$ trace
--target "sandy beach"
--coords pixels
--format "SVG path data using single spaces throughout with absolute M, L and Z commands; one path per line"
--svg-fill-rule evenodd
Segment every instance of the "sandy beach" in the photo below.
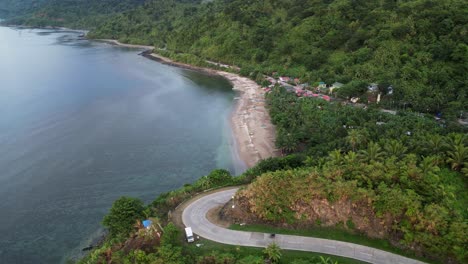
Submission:
M 216 72 L 229 80 L 232 84 L 234 89 L 239 93 L 231 118 L 231 125 L 237 145 L 239 156 L 249 168 L 253 166 L 259 161 L 269 157 L 278 156 L 280 152 L 275 147 L 275 128 L 271 122 L 268 112 L 265 106 L 265 94 L 262 88 L 254 81 L 236 74 L 220 71 Z
M 199 71 L 210 74 L 219 75 L 227 79 L 233 86 L 233 90 L 237 91 L 239 96 L 237 97 L 230 121 L 237 147 L 236 151 L 241 159 L 249 169 L 259 161 L 266 158 L 281 155 L 275 146 L 275 128 L 271 120 L 265 105 L 265 93 L 261 87 L 254 81 L 236 74 L 207 68 L 198 67 L 173 61 L 167 58 L 154 53 L 144 53 L 145 57 L 167 64 L 175 66 Z

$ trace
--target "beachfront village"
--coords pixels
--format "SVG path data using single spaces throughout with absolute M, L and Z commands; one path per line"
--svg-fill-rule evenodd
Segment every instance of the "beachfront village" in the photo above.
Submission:
M 286 76 L 272 77 L 268 76 L 264 78 L 269 84 L 263 88 L 266 93 L 270 92 L 273 87 L 278 86 L 284 87 L 289 92 L 295 93 L 298 97 L 307 98 L 318 98 L 328 101 L 339 99 L 337 97 L 337 91 L 345 85 L 339 82 L 335 82 L 331 84 L 328 84 L 322 81 L 316 82 L 312 84 L 306 83 L 301 83 L 300 79 Z M 380 103 L 383 95 L 389 96 L 393 95 L 393 89 L 392 85 L 385 87 L 381 87 L 376 83 L 371 83 L 365 88 L 366 92 L 363 97 L 349 97 L 348 101 L 354 104 L 376 103 Z M 274 73 L 272 74 L 276 75 L 278 74 Z

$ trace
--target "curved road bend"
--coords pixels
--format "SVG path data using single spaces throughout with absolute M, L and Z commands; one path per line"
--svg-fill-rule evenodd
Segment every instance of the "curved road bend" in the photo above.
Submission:
M 231 230 L 218 226 L 210 222 L 206 216 L 208 211 L 213 208 L 226 204 L 236 192 L 239 188 L 233 188 L 208 195 L 191 202 L 184 210 L 182 214 L 182 220 L 185 226 L 190 226 L 195 234 L 210 240 L 225 244 L 258 247 L 267 247 L 270 243 L 274 242 L 283 249 L 316 252 L 356 259 L 365 262 L 383 264 L 393 264 L 397 263 L 404 264 L 421 264 L 422 262 L 384 251 L 356 244 L 332 240 L 309 237 L 276 234 L 275 238 L 270 238 L 270 234 L 264 233 Z

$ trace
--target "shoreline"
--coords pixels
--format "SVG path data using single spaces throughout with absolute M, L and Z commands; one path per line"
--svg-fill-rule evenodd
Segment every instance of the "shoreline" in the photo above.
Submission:
M 200 72 L 211 75 L 218 75 L 228 80 L 231 84 L 238 95 L 235 100 L 230 117 L 230 124 L 235 143 L 234 149 L 231 151 L 235 154 L 243 161 L 247 168 L 253 167 L 259 161 L 271 157 L 279 156 L 280 152 L 275 148 L 275 138 L 276 140 L 275 128 L 271 121 L 270 117 L 265 105 L 265 93 L 261 87 L 254 81 L 236 74 L 218 70 L 195 66 L 183 63 L 176 62 L 151 51 L 144 51 L 141 55 L 149 59 L 168 65 Z M 234 160 L 238 157 L 233 157 Z
M 153 50 L 154 48 L 154 46 L 142 45 L 132 44 L 128 44 L 122 43 L 117 40 L 111 39 L 90 39 L 91 41 L 95 41 L 107 43 L 113 45 L 125 47 L 132 48 L 140 48 L 149 50 Z
M 210 75 L 220 76 L 229 81 L 237 95 L 229 119 L 234 145 L 231 150 L 233 163 L 238 163 L 239 159 L 244 163 L 242 167 L 247 169 L 252 167 L 261 160 L 266 158 L 280 156 L 280 151 L 275 147 L 276 131 L 265 105 L 265 93 L 261 87 L 254 81 L 248 78 L 233 73 L 177 62 L 153 52 L 154 46 L 128 44 L 122 43 L 117 40 L 111 39 L 96 39 L 95 41 L 103 42 L 118 46 L 146 49 L 139 54 L 148 59 L 156 61 L 160 63 L 176 67 L 195 71 Z

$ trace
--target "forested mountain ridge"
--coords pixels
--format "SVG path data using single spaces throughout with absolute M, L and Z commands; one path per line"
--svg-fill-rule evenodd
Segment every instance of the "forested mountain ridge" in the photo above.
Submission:
M 46 0 L 1 0 L 0 3 L 0 18 L 5 19 L 13 16 L 17 16 L 33 12 L 33 11 L 38 9 Z
M 16 2 L 14 1 L 7 2 L 3 4 L 5 10 L 10 10 L 9 12 L 7 23 L 11 24 L 37 26 L 63 26 L 75 28 L 84 28 L 91 29 L 106 20 L 112 14 L 119 13 L 134 8 L 139 5 L 143 4 L 145 0 L 74 0 L 25 0 Z
M 330 83 L 337 81 L 347 84 L 341 93 L 345 97 L 363 94 L 368 83 L 378 83 L 382 90 L 390 85 L 396 89 L 390 101 L 393 107 L 408 105 L 417 111 L 436 113 L 441 111 L 455 115 L 467 109 L 468 31 L 468 7 L 466 1 L 456 0 L 433 1 L 429 0 L 384 1 L 314 0 L 273 1 L 255 0 L 215 1 L 203 4 L 184 3 L 171 0 L 154 0 L 141 7 L 117 16 L 96 29 L 91 36 L 96 37 L 112 37 L 127 41 L 156 45 L 175 52 L 194 54 L 202 58 L 238 65 L 251 71 L 269 74 L 273 72 L 300 78 L 306 82 L 324 81 Z

